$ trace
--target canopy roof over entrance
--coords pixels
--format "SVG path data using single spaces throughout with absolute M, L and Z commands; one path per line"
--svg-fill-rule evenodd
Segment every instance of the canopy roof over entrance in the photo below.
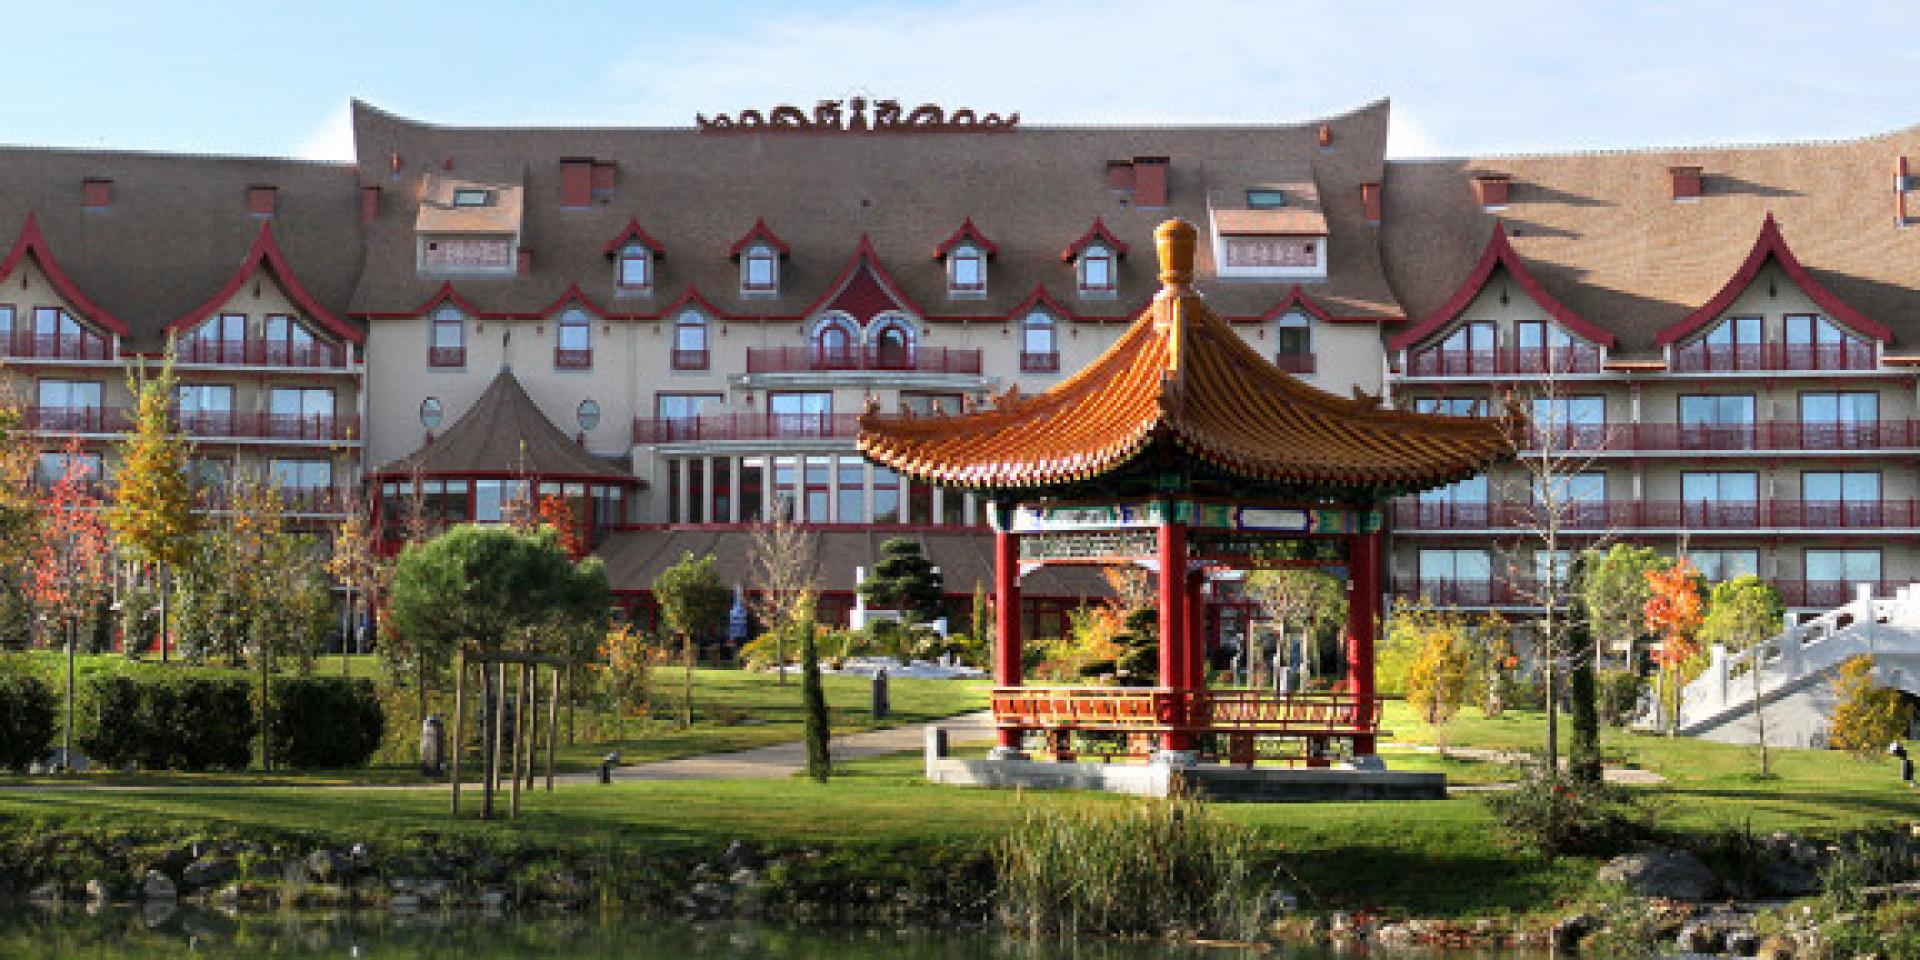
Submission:
M 950 486 L 1013 490 L 1062 487 L 1142 470 L 1188 476 L 1197 465 L 1227 480 L 1314 491 L 1347 500 L 1368 501 L 1460 480 L 1512 455 L 1515 420 L 1437 416 L 1384 409 L 1371 397 L 1338 398 L 1297 380 L 1260 355 L 1222 320 L 1191 285 L 1196 234 L 1191 224 L 1171 219 L 1156 231 L 1164 288 L 1109 350 L 1077 374 L 1037 397 L 1003 396 L 992 408 L 955 416 L 895 417 L 870 412 L 862 418 L 858 446 L 872 460 L 914 477 Z
M 540 410 L 511 371 L 503 368 L 473 405 L 454 425 L 412 454 L 374 471 L 378 476 L 427 476 L 460 475 L 526 476 L 541 479 L 598 480 L 630 485 L 636 481 L 630 474 L 591 453 L 563 433 Z

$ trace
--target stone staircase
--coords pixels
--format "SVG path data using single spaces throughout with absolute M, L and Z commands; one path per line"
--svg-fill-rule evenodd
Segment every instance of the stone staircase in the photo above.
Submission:
M 1722 646 L 1711 647 L 1709 668 L 1684 689 L 1677 729 L 1681 734 L 1724 742 L 1752 744 L 1756 741 L 1755 686 L 1757 682 L 1770 746 L 1823 747 L 1835 701 L 1831 683 L 1840 665 L 1858 654 L 1875 656 L 1875 683 L 1920 695 L 1920 584 L 1902 588 L 1891 598 L 1875 598 L 1864 585 L 1855 601 L 1807 621 L 1784 629 L 1770 641 L 1733 655 Z M 1658 726 L 1650 717 L 1646 725 Z

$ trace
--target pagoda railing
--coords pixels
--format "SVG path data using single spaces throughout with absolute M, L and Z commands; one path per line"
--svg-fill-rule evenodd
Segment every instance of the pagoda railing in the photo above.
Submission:
M 1380 700 L 1343 693 L 1279 693 L 1247 689 L 1194 689 L 1094 687 L 996 687 L 991 698 L 997 726 L 1046 731 L 1069 730 L 1133 732 L 1187 731 L 1198 733 L 1229 733 L 1292 737 L 1344 737 L 1377 735 L 1380 711 Z

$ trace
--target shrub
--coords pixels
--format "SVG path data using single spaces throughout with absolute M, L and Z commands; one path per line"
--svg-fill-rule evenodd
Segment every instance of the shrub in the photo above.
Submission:
M 1527 763 L 1515 789 L 1484 794 L 1484 801 L 1512 838 L 1528 848 L 1546 855 L 1572 854 L 1605 856 L 1630 850 L 1651 834 L 1654 814 L 1638 797 L 1626 790 L 1605 784 L 1549 775 L 1543 762 Z
M 251 745 L 258 730 L 249 680 L 243 676 L 182 668 L 156 668 L 88 678 L 81 692 L 77 721 L 79 746 L 98 763 L 112 767 L 134 765 L 147 769 L 201 770 L 246 768 L 251 758 Z
M 0 768 L 22 771 L 35 761 L 46 757 L 54 737 L 56 725 L 55 696 L 51 688 L 37 677 L 21 672 L 0 672 Z
M 1605 669 L 1597 674 L 1597 704 L 1601 721 L 1610 726 L 1624 726 L 1630 722 L 1638 708 L 1645 684 L 1644 679 L 1635 671 L 1628 669 Z
M 385 727 L 385 716 L 372 682 L 365 678 L 325 677 L 278 678 L 272 685 L 269 724 L 271 754 L 276 767 L 298 769 L 337 769 L 365 766 L 380 746 Z
M 1869 758 L 1886 749 L 1888 744 L 1902 737 L 1911 723 L 1913 712 L 1898 690 L 1876 686 L 1874 682 L 1874 664 L 1871 656 L 1852 657 L 1840 666 L 1832 683 L 1838 702 L 1834 711 L 1829 740 L 1832 748 L 1850 751 L 1860 758 Z

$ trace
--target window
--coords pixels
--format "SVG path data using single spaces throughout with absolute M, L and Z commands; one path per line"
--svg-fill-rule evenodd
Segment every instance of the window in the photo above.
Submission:
M 1248 189 L 1246 193 L 1246 203 L 1248 208 L 1257 210 L 1272 209 L 1279 209 L 1286 206 L 1286 197 L 1284 191 L 1276 189 Z
M 1686 555 L 1688 560 L 1708 582 L 1715 583 L 1733 579 L 1742 575 L 1758 575 L 1758 552 L 1754 550 L 1724 549 L 1720 550 L 1689 550 Z
M 181 428 L 189 434 L 213 436 L 231 436 L 234 432 L 234 389 L 231 385 L 183 384 L 176 387 L 176 408 Z
M 1057 326 L 1055 318 L 1047 311 L 1035 310 L 1026 315 L 1022 323 L 1022 346 L 1021 367 L 1024 372 L 1052 372 L 1059 370 L 1059 359 L 1057 345 Z
M 1533 399 L 1531 412 L 1534 443 L 1559 450 L 1580 449 L 1597 449 L 1604 446 L 1606 438 L 1606 420 L 1605 397 L 1584 395 L 1580 396 L 1538 397 Z
M 1882 572 L 1880 551 L 1871 549 L 1810 549 L 1805 550 L 1805 577 L 1808 582 L 1807 604 L 1819 606 L 1837 605 L 1852 599 L 1854 584 L 1878 585 Z M 1816 583 L 1824 588 L 1816 591 Z
M 591 431 L 597 428 L 601 421 L 601 413 L 599 405 L 593 399 L 586 399 L 579 404 L 576 410 L 576 420 L 580 428 L 584 431 Z
M 700 436 L 700 418 L 702 414 L 721 405 L 721 394 L 699 393 L 656 393 L 655 398 L 656 442 L 669 442 L 696 439 Z
M 1751 527 L 1758 525 L 1758 474 L 1750 472 L 1688 472 L 1682 474 L 1682 501 L 1680 515 L 1681 525 L 1693 528 Z
M 49 488 L 58 483 L 68 470 L 70 460 L 81 477 L 83 485 L 93 485 L 106 482 L 101 455 L 97 453 L 68 454 L 63 452 L 40 453 L 37 470 L 37 478 L 42 488 Z
M 231 475 L 231 461 L 223 459 L 199 457 L 190 457 L 187 466 L 187 478 L 190 486 L 197 491 L 225 491 Z
M 984 295 L 986 286 L 985 257 L 979 248 L 971 244 L 963 244 L 950 251 L 948 258 L 948 276 L 951 295 L 964 297 Z
M 815 329 L 813 369 L 829 370 L 858 369 L 859 353 L 856 346 L 858 334 L 851 317 L 836 313 L 822 317 Z
M 1564 474 L 1544 479 L 1535 477 L 1531 491 L 1534 504 L 1544 512 L 1548 507 L 1547 494 L 1552 494 L 1551 510 L 1555 512 L 1559 523 L 1572 528 L 1597 528 L 1607 526 L 1606 474 L 1600 472 L 1590 473 Z
M 525 501 L 528 495 L 526 480 L 487 480 L 483 479 L 474 481 L 474 501 L 473 518 L 476 522 L 489 523 L 502 522 L 512 507 Z
M 764 244 L 758 244 L 748 249 L 742 258 L 742 277 L 741 284 L 743 292 L 751 294 L 771 294 L 777 291 L 778 276 L 776 251 Z
M 888 468 L 873 465 L 871 480 L 874 493 L 874 506 L 872 522 L 876 524 L 893 524 L 901 522 L 900 507 L 899 475 Z
M 38 383 L 37 402 L 34 422 L 39 430 L 81 433 L 94 433 L 105 432 L 106 428 L 102 411 L 102 385 L 98 382 L 43 380 Z
M 419 418 L 422 426 L 428 430 L 437 430 L 443 421 L 443 406 L 441 401 L 434 397 L 427 397 L 421 403 L 419 410 Z
M 459 310 L 451 306 L 442 306 L 433 313 L 430 349 L 430 367 L 461 367 L 465 366 L 464 318 Z
M 1800 446 L 1809 449 L 1851 449 L 1878 445 L 1879 415 L 1877 392 L 1869 391 L 1802 393 L 1799 398 Z
M 843 457 L 838 458 L 838 511 L 834 522 L 843 523 L 863 523 L 865 518 L 866 469 L 864 460 L 859 457 Z
M 244 361 L 247 318 L 246 314 L 219 314 L 206 319 L 190 331 L 180 347 L 181 360 L 191 363 L 236 363 Z M 36 310 L 36 329 L 43 337 L 48 332 L 41 316 L 44 310 Z
M 1311 318 L 1301 311 L 1293 310 L 1280 317 L 1276 331 L 1276 363 L 1281 369 L 1291 373 L 1314 373 Z
M 585 310 L 576 306 L 563 311 L 558 324 L 555 358 L 555 367 L 561 369 L 587 369 L 591 367 L 592 355 L 591 345 L 592 333 L 590 318 Z
M 1458 327 L 1441 342 L 1440 349 L 1451 352 L 1471 353 L 1492 352 L 1495 348 L 1495 329 L 1493 324 L 1488 322 L 1471 322 Z
M 875 369 L 888 370 L 910 370 L 915 368 L 914 345 L 914 331 L 903 321 L 894 316 L 877 322 L 871 336 L 873 347 L 872 365 Z
M 0 352 L 9 353 L 18 352 L 21 348 L 15 345 L 14 310 L 13 305 L 0 305 Z
M 1081 252 L 1078 259 L 1078 286 L 1083 295 L 1091 294 L 1095 295 L 1112 293 L 1115 289 L 1114 256 L 1108 248 L 1097 243 L 1087 245 Z
M 803 499 L 806 523 L 831 523 L 831 474 L 835 458 L 823 456 L 805 457 L 804 477 L 805 486 Z
M 329 489 L 332 484 L 332 462 L 324 459 L 276 459 L 271 462 L 270 473 L 273 483 L 282 491 L 307 491 Z
M 1428 529 L 1468 528 L 1475 529 L 1488 527 L 1491 521 L 1489 507 L 1489 484 L 1485 474 L 1454 482 L 1439 488 L 1423 491 L 1416 497 L 1419 516 L 1417 527 Z
M 1414 400 L 1413 409 L 1419 413 L 1466 417 L 1471 416 L 1483 416 L 1486 402 L 1482 399 L 1458 397 L 1421 397 Z
M 767 395 L 770 433 L 777 437 L 822 437 L 831 435 L 832 393 L 825 391 L 812 392 L 774 392 Z
M 1544 584 L 1551 582 L 1564 587 L 1572 570 L 1573 558 L 1573 550 L 1536 550 L 1533 554 L 1533 579 L 1536 584 Z
M 1881 519 L 1881 475 L 1875 471 L 1807 471 L 1802 474 L 1801 498 L 1804 515 L 1800 525 L 1808 527 L 1853 527 L 1878 525 Z
M 457 208 L 483 207 L 489 205 L 491 198 L 491 191 L 483 189 L 461 188 L 455 190 L 453 194 L 453 206 Z
M 270 434 L 275 437 L 297 439 L 334 439 L 335 398 L 331 388 L 283 388 L 272 388 L 269 396 Z
M 1422 549 L 1418 556 L 1418 575 L 1424 587 L 1428 582 L 1469 581 L 1488 581 L 1491 576 L 1490 554 L 1485 550 L 1477 549 Z
M 1520 372 L 1540 373 L 1545 372 L 1571 373 L 1576 372 L 1597 372 L 1598 353 L 1575 340 L 1569 333 L 1557 325 L 1544 321 L 1520 321 L 1516 326 L 1517 366 Z
M 1733 316 L 1725 319 L 1696 341 L 1675 349 L 1674 366 L 1676 371 L 1705 371 L 1710 372 L 1759 369 L 1764 366 L 1762 335 L 1762 318 L 1757 316 Z
M 675 320 L 672 368 L 676 370 L 704 370 L 709 368 L 708 335 L 708 324 L 706 316 L 697 310 L 685 310 Z
M 1864 369 L 1873 367 L 1874 359 L 1871 345 L 1850 335 L 1826 316 L 1809 314 L 1788 314 L 1785 318 L 1785 344 L 1784 367 L 1788 369 Z
M 651 291 L 653 284 L 651 265 L 651 251 L 638 244 L 629 244 L 620 250 L 616 265 L 618 287 L 625 293 L 638 293 Z
M 263 322 L 266 345 L 265 363 L 272 365 L 314 366 L 324 359 L 330 359 L 329 355 L 323 352 L 312 333 L 293 316 L 284 314 L 268 314 Z
M 1757 431 L 1755 420 L 1756 408 L 1754 396 L 1749 394 L 1732 395 L 1693 395 L 1679 397 L 1679 427 L 1673 446 L 1678 449 L 1705 450 L 1726 450 L 1749 449 L 1755 446 Z

